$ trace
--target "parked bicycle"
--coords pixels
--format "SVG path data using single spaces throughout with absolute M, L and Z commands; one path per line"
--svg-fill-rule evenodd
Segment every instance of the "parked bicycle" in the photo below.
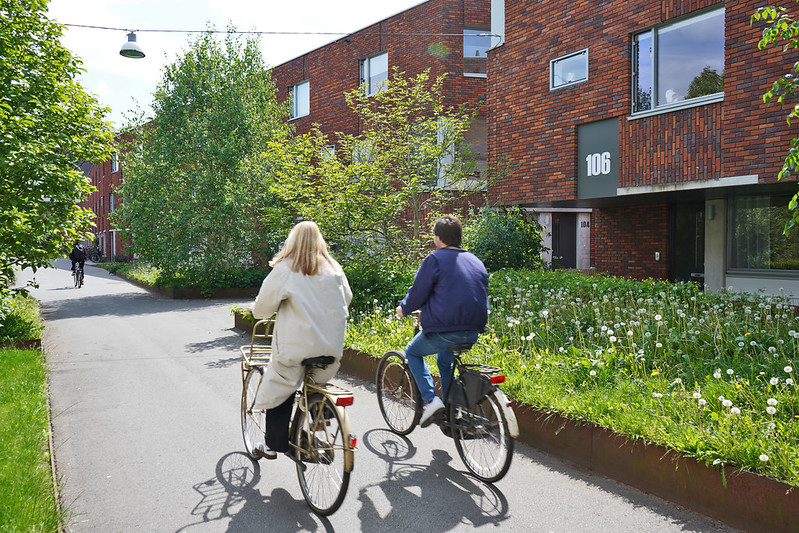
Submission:
M 455 357 L 443 415 L 434 418 L 433 423 L 437 424 L 445 435 L 454 439 L 457 451 L 469 471 L 477 478 L 487 482 L 494 482 L 504 477 L 510 467 L 515 439 L 519 433 L 517 420 L 507 397 L 498 386 L 506 380 L 501 368 L 479 364 L 463 363 L 464 354 L 471 348 L 472 344 L 459 344 L 451 347 Z M 395 350 L 387 352 L 379 361 L 376 376 L 378 402 L 383 417 L 391 430 L 399 435 L 406 435 L 412 432 L 420 420 L 423 404 L 403 351 Z M 414 317 L 415 329 L 419 330 L 418 317 Z
M 79 288 L 83 286 L 84 280 L 84 269 L 80 264 L 76 264 L 72 274 L 75 288 Z
M 345 408 L 353 404 L 353 393 L 348 389 L 329 383 L 316 383 L 311 375 L 314 368 L 323 368 L 335 362 L 333 356 L 321 356 L 303 360 L 306 371 L 302 387 L 295 395 L 294 411 L 289 429 L 289 451 L 285 454 L 294 461 L 301 490 L 306 501 L 313 511 L 321 515 L 330 515 L 339 508 L 345 497 L 354 463 L 354 451 L 358 440 L 352 432 Z M 241 407 L 241 418 L 243 438 L 247 453 L 254 461 L 261 458 L 255 452 L 255 446 L 263 440 L 266 421 L 266 410 L 253 408 L 263 379 L 265 369 L 271 359 L 271 342 L 274 319 L 256 321 L 253 329 L 251 343 L 241 347 L 242 394 Z

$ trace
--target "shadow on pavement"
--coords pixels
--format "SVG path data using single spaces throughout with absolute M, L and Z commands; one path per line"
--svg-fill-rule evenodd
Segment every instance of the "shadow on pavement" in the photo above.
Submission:
M 286 532 L 303 531 L 335 531 L 329 521 L 312 513 L 304 501 L 295 499 L 284 488 L 275 488 L 269 496 L 264 496 L 255 488 L 261 477 L 259 463 L 250 459 L 244 452 L 232 452 L 220 458 L 217 464 L 215 477 L 198 483 L 193 488 L 200 494 L 200 500 L 192 511 L 192 516 L 198 517 L 198 521 L 179 528 L 177 532 L 186 532 L 213 521 L 229 519 L 227 532 L 276 531 Z

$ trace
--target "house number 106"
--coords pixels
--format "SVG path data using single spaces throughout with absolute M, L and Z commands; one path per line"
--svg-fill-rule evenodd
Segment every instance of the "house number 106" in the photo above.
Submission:
M 610 152 L 603 152 L 602 154 L 598 153 L 588 154 L 586 157 L 586 162 L 587 176 L 605 175 L 610 173 L 611 167 L 611 156 Z

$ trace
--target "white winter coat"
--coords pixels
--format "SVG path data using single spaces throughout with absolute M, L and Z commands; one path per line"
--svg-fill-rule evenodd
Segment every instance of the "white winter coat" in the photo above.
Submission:
M 352 298 L 352 293 L 345 275 L 341 268 L 324 262 L 319 274 L 311 276 L 292 271 L 288 260 L 277 264 L 263 282 L 253 308 L 253 316 L 258 319 L 267 318 L 277 313 L 272 342 L 272 359 L 266 370 L 263 384 L 260 388 L 254 407 L 264 409 L 275 408 L 289 398 L 301 385 L 304 375 L 301 360 L 318 356 L 334 356 L 337 362 L 323 370 L 317 369 L 314 376 L 317 382 L 328 382 L 339 368 L 342 356 L 349 304 Z

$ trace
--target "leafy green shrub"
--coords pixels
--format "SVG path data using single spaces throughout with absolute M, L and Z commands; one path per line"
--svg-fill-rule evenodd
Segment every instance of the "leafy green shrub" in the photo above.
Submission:
M 537 269 L 542 267 L 541 254 L 545 249 L 540 228 L 536 222 L 528 219 L 528 215 L 518 207 L 497 209 L 483 209 L 475 216 L 469 218 L 464 228 L 464 246 L 482 260 L 488 270 L 492 272 L 505 268 L 520 268 Z
M 40 338 L 43 327 L 43 322 L 39 313 L 38 302 L 32 297 L 20 293 L 6 292 L 0 295 L 0 342 L 5 342 L 21 340 L 31 340 Z
M 211 272 L 204 274 L 196 272 L 184 272 L 171 275 L 166 275 L 162 270 L 143 262 L 134 262 L 126 264 L 120 263 L 99 265 L 113 273 L 118 273 L 123 276 L 133 279 L 154 287 L 215 289 L 234 288 L 244 288 L 259 287 L 270 270 L 257 268 L 245 269 L 235 269 Z
M 351 314 L 355 315 L 371 311 L 375 305 L 394 308 L 404 296 L 408 288 L 413 282 L 414 275 L 418 264 L 400 264 L 394 261 L 377 258 L 362 258 L 356 260 L 352 259 L 347 261 L 342 265 L 353 293 L 353 300 L 350 306 Z

